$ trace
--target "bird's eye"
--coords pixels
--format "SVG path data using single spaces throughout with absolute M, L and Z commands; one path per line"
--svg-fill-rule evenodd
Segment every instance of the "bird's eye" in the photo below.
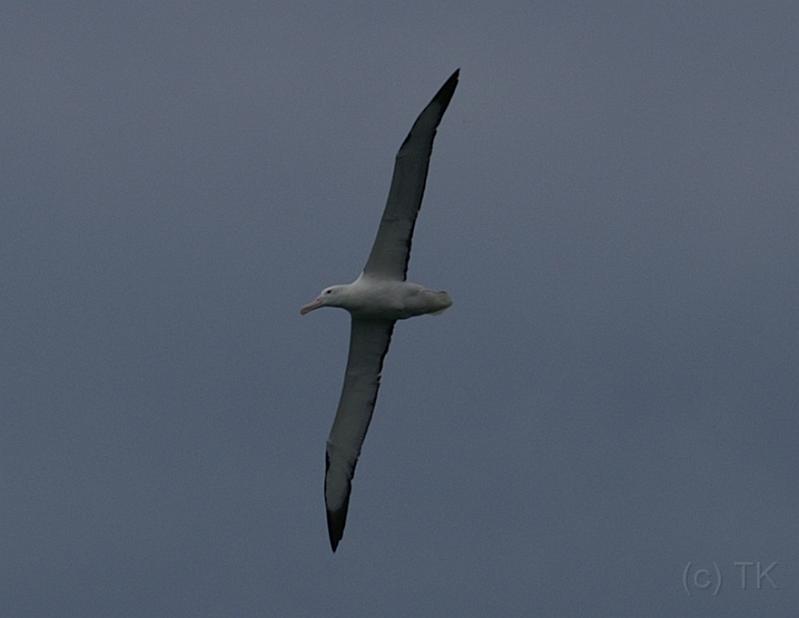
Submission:
M 329 294 L 333 291 L 331 290 L 325 290 L 324 294 Z

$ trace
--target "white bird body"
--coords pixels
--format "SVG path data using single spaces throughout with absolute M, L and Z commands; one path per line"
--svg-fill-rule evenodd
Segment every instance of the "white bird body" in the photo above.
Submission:
M 417 283 L 372 277 L 361 274 L 353 283 L 328 287 L 320 296 L 325 302 L 317 306 L 330 306 L 343 308 L 349 311 L 353 317 L 368 319 L 399 320 L 426 314 L 439 314 L 452 305 L 452 301 L 447 292 L 431 290 Z M 316 308 L 317 299 L 301 310 L 305 313 Z
M 300 309 L 302 315 L 324 306 L 345 308 L 352 315 L 350 347 L 342 392 L 334 422 L 327 443 L 326 455 L 325 496 L 330 543 L 334 552 L 343 534 L 355 468 L 372 415 L 378 392 L 383 363 L 396 321 L 419 315 L 440 313 L 453 304 L 447 292 L 431 290 L 419 284 L 405 281 L 414 226 L 421 204 L 436 130 L 457 86 L 459 71 L 456 70 L 418 117 L 397 154 L 389 195 L 371 252 L 361 275 L 353 283 L 326 287 L 315 300 Z

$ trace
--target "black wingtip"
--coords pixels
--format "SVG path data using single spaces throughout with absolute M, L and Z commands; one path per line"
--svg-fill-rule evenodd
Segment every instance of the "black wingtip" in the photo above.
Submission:
M 346 519 L 346 508 L 335 511 L 326 510 L 330 544 L 333 552 L 335 553 L 338 545 L 343 535 Z
M 441 101 L 446 109 L 447 106 L 453 95 L 458 83 L 460 68 L 457 68 L 446 81 L 433 98 L 433 101 Z
M 422 118 L 433 108 L 437 110 L 435 125 L 432 135 L 435 136 L 435 128 L 437 127 L 453 96 L 458 83 L 460 68 L 457 68 L 441 87 L 417 118 L 411 130 L 403 142 L 400 148 L 400 152 L 408 143 Z
M 349 500 L 349 490 L 342 508 L 334 511 L 326 508 L 326 517 L 330 543 L 332 551 L 335 553 L 340 540 L 341 540 L 346 522 Z M 327 488 L 327 476 L 330 466 L 330 456 L 326 450 L 325 457 L 325 493 Z

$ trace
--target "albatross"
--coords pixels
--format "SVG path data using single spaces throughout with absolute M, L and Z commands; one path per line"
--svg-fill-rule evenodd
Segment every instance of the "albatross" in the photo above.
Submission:
M 439 314 L 452 305 L 448 292 L 429 289 L 406 280 L 413 230 L 422 201 L 433 143 L 437 128 L 457 86 L 459 69 L 452 74 L 417 118 L 397 154 L 387 201 L 372 248 L 363 271 L 353 283 L 328 286 L 311 302 L 300 308 L 301 316 L 322 307 L 344 308 L 351 313 L 351 329 L 349 351 L 343 386 L 333 425 L 326 444 L 326 466 L 324 490 L 330 544 L 334 553 L 343 535 L 355 468 L 373 412 L 379 387 L 383 363 L 396 321 L 424 314 Z

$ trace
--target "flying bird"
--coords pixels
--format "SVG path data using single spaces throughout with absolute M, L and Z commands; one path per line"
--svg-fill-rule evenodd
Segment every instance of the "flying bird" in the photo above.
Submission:
M 452 74 L 417 118 L 397 154 L 387 201 L 371 251 L 363 271 L 353 283 L 325 287 L 316 299 L 301 308 L 302 316 L 320 307 L 340 307 L 351 313 L 351 330 L 348 359 L 343 386 L 334 422 L 327 441 L 324 491 L 331 548 L 335 552 L 344 530 L 355 468 L 374 409 L 384 360 L 396 321 L 419 315 L 441 313 L 453 303 L 446 291 L 436 291 L 406 280 L 413 230 L 422 201 L 433 143 L 437 128 L 457 86 L 459 69 Z

